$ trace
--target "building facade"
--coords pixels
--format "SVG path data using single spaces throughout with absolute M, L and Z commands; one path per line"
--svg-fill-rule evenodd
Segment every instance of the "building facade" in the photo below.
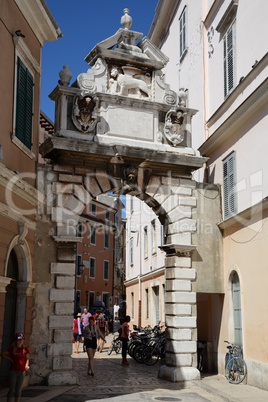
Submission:
M 264 39 L 268 34 L 266 19 L 268 8 L 267 1 L 261 0 L 253 3 L 241 0 L 202 0 L 194 2 L 184 0 L 180 1 L 159 1 L 149 35 L 150 39 L 169 57 L 170 61 L 165 69 L 166 78 L 174 90 L 186 94 L 186 103 L 199 110 L 193 121 L 194 132 L 193 141 L 194 147 L 199 149 L 200 154 L 208 158 L 205 169 L 200 170 L 194 177 L 207 188 L 212 185 L 218 186 L 219 191 L 215 193 L 215 201 L 220 205 L 219 222 L 211 222 L 211 209 L 207 210 L 208 197 L 200 193 L 203 209 L 198 217 L 200 232 L 193 239 L 201 246 L 205 260 L 194 262 L 197 269 L 197 309 L 198 335 L 207 342 L 209 367 L 224 373 L 225 339 L 241 345 L 248 368 L 247 383 L 267 390 L 268 359 L 264 351 L 268 340 L 267 315 L 267 305 L 265 301 L 267 273 L 266 267 L 267 255 L 267 206 L 268 184 L 266 151 L 268 122 L 267 109 L 267 46 Z M 221 240 L 211 249 L 202 247 L 202 241 L 207 230 L 217 230 Z M 206 267 L 212 265 L 211 287 L 207 287 Z M 220 286 L 215 286 L 215 278 L 220 279 Z M 210 226 L 202 228 L 202 222 Z
M 1 351 L 6 350 L 12 341 L 15 332 L 24 332 L 27 344 L 29 344 L 32 330 L 32 316 L 33 296 L 35 288 L 37 267 L 34 261 L 34 251 L 36 227 L 36 215 L 38 203 L 42 202 L 44 197 L 36 188 L 36 164 L 38 160 L 38 151 L 40 96 L 41 52 L 44 42 L 56 40 L 61 34 L 57 24 L 53 22 L 50 13 L 42 1 L 38 0 L 32 0 L 30 6 L 28 1 L 5 0 L 0 3 L 1 22 L 0 27 L 0 43 L 2 56 L 0 63 L 0 89 L 1 103 L 0 118 L 1 122 L 0 151 L 0 237 L 1 241 L 0 252 L 0 301 L 1 305 L 0 314 L 0 335 Z M 2 360 L 1 365 L 1 381 L 5 381 L 7 374 L 7 367 Z
M 118 254 L 120 254 L 121 211 L 122 205 L 121 201 L 114 197 L 107 195 L 101 195 L 101 200 L 95 200 L 88 204 L 81 215 L 78 226 L 78 236 L 81 236 L 81 242 L 77 242 L 76 282 L 75 313 L 82 311 L 86 306 L 90 311 L 96 302 L 102 302 L 112 314 L 115 301 L 119 302 L 122 298 L 121 285 L 118 280 L 120 271 Z
M 163 325 L 165 321 L 164 301 L 165 287 L 165 252 L 160 249 L 163 244 L 163 226 L 160 222 L 157 217 L 147 204 L 137 198 L 128 195 L 126 198 L 126 216 L 127 220 L 126 231 L 126 280 L 125 284 L 126 288 L 127 309 L 127 313 L 131 318 L 131 324 L 145 327 L 149 325 L 153 327 L 159 323 Z

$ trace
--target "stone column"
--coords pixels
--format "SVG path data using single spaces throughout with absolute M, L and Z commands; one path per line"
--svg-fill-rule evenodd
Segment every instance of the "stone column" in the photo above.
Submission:
M 166 351 L 165 360 L 166 364 L 161 367 L 159 373 L 159 377 L 175 382 L 200 379 L 200 374 L 196 367 L 197 338 L 196 321 L 196 293 L 192 291 L 192 282 L 195 278 L 196 273 L 194 269 L 191 269 L 191 257 L 190 252 L 196 247 L 192 246 L 170 245 L 167 247 L 163 247 L 166 251 L 166 289 L 165 302 L 166 324 L 167 328 L 166 333 Z
M 55 287 L 50 289 L 49 300 L 54 304 L 54 308 L 48 322 L 51 342 L 49 342 L 47 352 L 48 357 L 52 358 L 52 368 L 53 372 L 49 373 L 47 379 L 48 385 L 76 384 L 77 380 L 77 374 L 72 369 L 72 345 L 71 341 L 72 335 L 74 304 L 75 272 L 76 244 L 67 242 L 65 243 L 58 243 L 57 256 L 57 262 L 51 264 L 51 273 L 54 277 Z
M 191 256 L 191 252 L 197 247 L 192 244 L 192 233 L 196 231 L 196 222 L 192 217 L 192 210 L 196 205 L 196 199 L 192 195 L 192 190 L 195 186 L 195 181 L 184 179 L 169 179 L 162 185 L 162 194 L 164 194 L 164 186 L 168 186 L 169 195 L 162 204 L 167 214 L 168 224 L 166 245 L 162 247 L 166 252 L 166 283 L 165 306 L 167 334 L 166 339 L 166 364 L 160 368 L 159 376 L 173 382 L 192 380 L 200 378 L 200 374 L 196 367 L 197 346 L 196 313 L 196 293 L 192 291 L 192 281 L 195 280 L 196 272 L 192 269 Z

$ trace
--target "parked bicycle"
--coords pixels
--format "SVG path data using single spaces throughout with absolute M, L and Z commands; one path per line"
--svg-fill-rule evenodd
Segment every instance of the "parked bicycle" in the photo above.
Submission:
M 119 338 L 118 335 L 115 335 L 112 340 L 107 352 L 108 355 L 112 355 L 111 354 L 114 350 L 118 355 L 121 351 L 122 345 L 122 343 Z
M 153 365 L 156 364 L 159 359 L 160 358 L 164 358 L 165 354 L 165 332 L 162 332 L 156 339 L 152 340 L 148 346 L 143 349 L 142 354 L 142 360 L 145 364 L 149 365 Z
M 227 379 L 230 383 L 237 384 L 241 383 L 245 378 L 247 374 L 247 367 L 245 362 L 243 358 L 243 354 L 242 347 L 231 343 L 227 341 L 223 341 L 229 344 L 228 345 L 227 347 L 228 351 L 226 354 L 225 363 L 225 375 Z

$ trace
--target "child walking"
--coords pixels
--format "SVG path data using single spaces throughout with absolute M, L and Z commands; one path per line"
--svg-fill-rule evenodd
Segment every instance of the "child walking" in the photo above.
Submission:
M 9 390 L 7 396 L 7 402 L 11 402 L 14 395 L 15 395 L 15 402 L 19 402 L 23 385 L 25 374 L 29 369 L 29 352 L 28 348 L 24 346 L 24 333 L 18 333 L 15 335 L 15 339 L 10 348 L 0 354 L 1 357 L 10 361 L 11 362 L 9 374 Z

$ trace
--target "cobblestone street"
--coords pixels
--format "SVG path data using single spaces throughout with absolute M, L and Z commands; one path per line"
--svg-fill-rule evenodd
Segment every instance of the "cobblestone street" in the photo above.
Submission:
M 158 378 L 158 371 L 162 361 L 153 366 L 138 363 L 129 357 L 129 367 L 121 365 L 122 357 L 114 352 L 108 357 L 107 351 L 113 335 L 109 335 L 103 353 L 96 352 L 94 360 L 94 367 L 95 377 L 87 376 L 87 371 L 88 361 L 86 353 L 82 353 L 82 345 L 80 345 L 80 354 L 73 354 L 73 369 L 78 373 L 78 386 L 66 392 L 62 395 L 50 400 L 50 402 L 82 402 L 98 400 L 109 398 L 109 401 L 137 401 L 141 400 L 146 401 L 194 401 L 198 402 L 213 401 L 246 401 L 263 402 L 267 401 L 268 393 L 259 389 L 242 384 L 238 386 L 229 384 L 223 376 L 211 376 L 205 378 L 201 381 L 189 382 L 185 384 L 181 383 L 172 383 Z

